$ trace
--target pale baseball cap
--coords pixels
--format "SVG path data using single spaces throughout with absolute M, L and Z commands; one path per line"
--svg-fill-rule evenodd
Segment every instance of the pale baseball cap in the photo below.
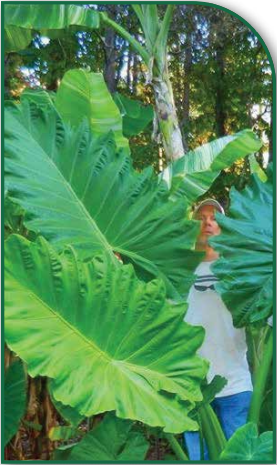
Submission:
M 199 210 L 201 208 L 204 206 L 212 206 L 216 208 L 219 212 L 225 215 L 225 213 L 224 209 L 220 203 L 216 200 L 212 198 L 211 198 L 203 200 L 200 204 L 197 205 L 193 214 L 194 217 Z

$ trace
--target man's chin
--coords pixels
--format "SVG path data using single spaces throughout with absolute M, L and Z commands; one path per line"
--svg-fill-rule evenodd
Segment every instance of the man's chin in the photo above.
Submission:
M 208 247 L 208 243 L 207 240 L 199 240 L 198 242 L 197 240 L 196 246 L 196 250 L 200 250 L 198 251 L 204 250 Z

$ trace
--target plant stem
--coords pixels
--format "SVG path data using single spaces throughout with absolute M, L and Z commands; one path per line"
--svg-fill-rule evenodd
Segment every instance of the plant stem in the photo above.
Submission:
M 150 58 L 150 56 L 142 45 L 133 37 L 129 33 L 129 32 L 117 23 L 108 17 L 106 13 L 100 13 L 100 15 L 102 22 L 108 26 L 112 27 L 119 35 L 128 41 L 135 51 L 137 51 L 147 66 L 148 66 Z
M 152 85 L 155 97 L 155 108 L 160 130 L 162 135 L 162 139 L 166 157 L 169 162 L 177 159 L 184 155 L 184 150 L 181 133 L 178 121 L 171 83 L 169 77 L 167 66 L 163 73 L 153 74 Z
M 167 433 L 165 436 L 169 443 L 177 458 L 183 461 L 187 461 L 189 460 L 187 456 L 177 440 L 173 434 Z
M 270 368 L 273 355 L 273 333 L 271 328 L 269 328 L 269 336 L 264 346 L 264 351 L 263 355 L 262 360 L 256 373 L 254 379 L 254 388 L 251 402 L 249 411 L 248 420 L 250 422 L 255 422 L 258 426 L 260 414 L 261 407 L 263 400 L 263 396 L 265 388 L 268 375 Z
M 199 412 L 203 434 L 206 441 L 209 453 L 209 460 L 218 460 L 220 455 L 226 444 L 226 439 L 223 432 L 218 419 L 214 411 L 210 405 L 205 405 L 205 404 L 200 407 Z

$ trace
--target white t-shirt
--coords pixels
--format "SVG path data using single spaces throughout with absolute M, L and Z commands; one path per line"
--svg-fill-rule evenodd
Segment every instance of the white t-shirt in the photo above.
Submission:
M 244 329 L 238 329 L 233 326 L 231 314 L 226 307 L 218 293 L 212 288 L 218 279 L 211 273 L 210 266 L 213 262 L 202 262 L 197 268 L 195 272 L 197 278 L 190 291 L 188 299 L 189 306 L 184 320 L 194 325 L 201 326 L 205 329 L 205 338 L 203 343 L 198 352 L 199 354 L 210 362 L 210 366 L 207 378 L 209 383 L 215 375 L 221 375 L 227 379 L 228 383 L 216 397 L 222 397 L 246 391 L 252 391 L 252 386 L 251 377 L 246 356 L 247 349 L 245 333 Z

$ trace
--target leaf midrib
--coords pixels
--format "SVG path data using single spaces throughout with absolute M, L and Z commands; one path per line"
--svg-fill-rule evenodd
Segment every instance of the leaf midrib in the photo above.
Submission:
M 83 340 L 97 352 L 105 359 L 110 363 L 114 360 L 100 349 L 96 344 L 81 333 L 79 329 L 78 329 L 70 323 L 64 318 L 62 316 L 58 311 L 59 310 L 52 309 L 50 305 L 48 304 L 32 291 L 15 278 L 12 278 L 18 286 L 30 296 L 30 297 L 39 302 L 40 305 L 53 314 L 55 318 L 59 320 L 66 326 L 75 334 Z M 33 318 L 26 318 L 26 320 L 31 319 Z
M 16 120 L 17 124 L 28 134 L 34 145 L 37 145 L 40 149 L 44 156 L 43 159 L 47 163 L 48 163 L 54 172 L 56 172 L 58 177 L 57 182 L 60 178 L 61 183 L 64 187 L 66 191 L 68 191 L 69 195 L 73 200 L 76 205 L 78 210 L 83 214 L 86 219 L 88 223 L 96 233 L 100 241 L 103 246 L 108 252 L 114 263 L 116 259 L 113 254 L 112 247 L 106 239 L 97 224 L 87 210 L 84 205 L 76 194 L 69 182 L 66 179 L 63 174 L 45 150 L 33 136 L 31 132 L 26 128 L 22 125 L 20 121 Z M 18 162 L 18 160 L 13 157 L 12 160 L 14 162 Z M 15 118 L 11 115 L 13 120 Z M 26 166 L 23 168 L 26 169 Z M 27 168 L 29 169 L 29 165 Z

